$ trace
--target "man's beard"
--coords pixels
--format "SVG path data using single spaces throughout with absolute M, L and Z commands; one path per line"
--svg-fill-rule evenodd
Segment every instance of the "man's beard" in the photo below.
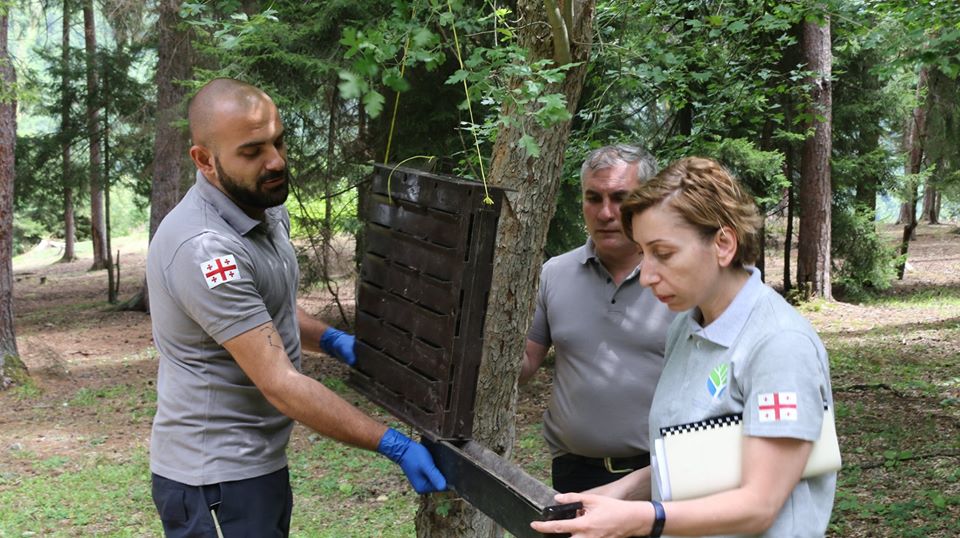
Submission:
M 256 187 L 252 189 L 241 185 L 224 171 L 217 157 L 215 157 L 214 162 L 222 187 L 233 200 L 239 205 L 261 209 L 273 207 L 283 204 L 287 199 L 289 192 L 289 175 L 287 169 L 262 175 L 257 180 Z M 271 189 L 264 189 L 263 184 L 268 181 L 274 180 L 279 178 L 285 178 L 283 183 Z

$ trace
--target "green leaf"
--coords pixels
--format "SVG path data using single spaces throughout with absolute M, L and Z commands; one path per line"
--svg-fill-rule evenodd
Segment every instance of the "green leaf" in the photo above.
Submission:
M 708 71 L 697 71 L 695 72 L 691 72 L 691 77 L 700 82 L 704 82 L 712 77 L 712 72 Z
M 427 46 L 435 39 L 435 35 L 429 29 L 421 28 L 415 31 L 411 37 L 411 45 L 417 48 L 422 48 Z
M 518 142 L 518 143 L 530 157 L 537 158 L 540 156 L 540 149 L 539 145 L 535 139 L 528 134 L 524 134 Z
M 727 364 L 724 363 L 717 366 L 710 374 L 710 378 L 713 383 L 715 387 L 721 387 L 727 384 L 729 368 Z
M 362 95 L 366 85 L 357 75 L 349 71 L 345 71 L 341 70 L 338 74 L 341 81 L 338 85 L 338 89 L 341 97 L 344 99 L 353 99 L 358 98 Z
M 370 91 L 363 96 L 363 102 L 367 113 L 370 117 L 375 118 L 379 116 L 382 111 L 385 100 L 383 95 L 376 91 Z
M 398 92 L 403 92 L 408 90 L 410 86 L 408 82 L 401 76 L 399 69 L 395 67 L 392 67 L 383 71 L 382 82 L 391 89 Z
M 749 28 L 748 24 L 742 20 L 736 20 L 728 26 L 728 31 L 735 34 L 741 33 Z
M 459 69 L 451 75 L 445 82 L 447 84 L 457 84 L 463 82 L 468 77 L 469 73 L 467 70 Z

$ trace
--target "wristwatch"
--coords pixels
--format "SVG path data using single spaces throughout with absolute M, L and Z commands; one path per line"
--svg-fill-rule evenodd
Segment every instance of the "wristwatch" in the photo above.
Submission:
M 666 516 L 665 511 L 661 503 L 655 500 L 651 500 L 655 513 L 655 520 L 654 520 L 651 532 L 647 538 L 660 538 L 664 528 Z

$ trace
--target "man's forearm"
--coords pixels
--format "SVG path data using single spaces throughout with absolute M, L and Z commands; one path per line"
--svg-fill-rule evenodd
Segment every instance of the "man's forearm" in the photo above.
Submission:
M 320 339 L 329 326 L 325 323 L 308 314 L 302 307 L 297 306 L 298 325 L 300 329 L 301 345 L 306 351 L 317 352 L 322 351 L 320 344 Z

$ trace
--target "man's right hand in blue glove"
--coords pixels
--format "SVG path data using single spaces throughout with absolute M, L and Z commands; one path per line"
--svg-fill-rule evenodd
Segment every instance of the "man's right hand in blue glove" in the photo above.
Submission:
M 424 494 L 442 491 L 446 489 L 446 480 L 434 463 L 430 453 L 420 444 L 392 428 L 388 428 L 382 437 L 376 451 L 384 455 L 394 462 L 400 465 L 408 480 L 418 494 Z

